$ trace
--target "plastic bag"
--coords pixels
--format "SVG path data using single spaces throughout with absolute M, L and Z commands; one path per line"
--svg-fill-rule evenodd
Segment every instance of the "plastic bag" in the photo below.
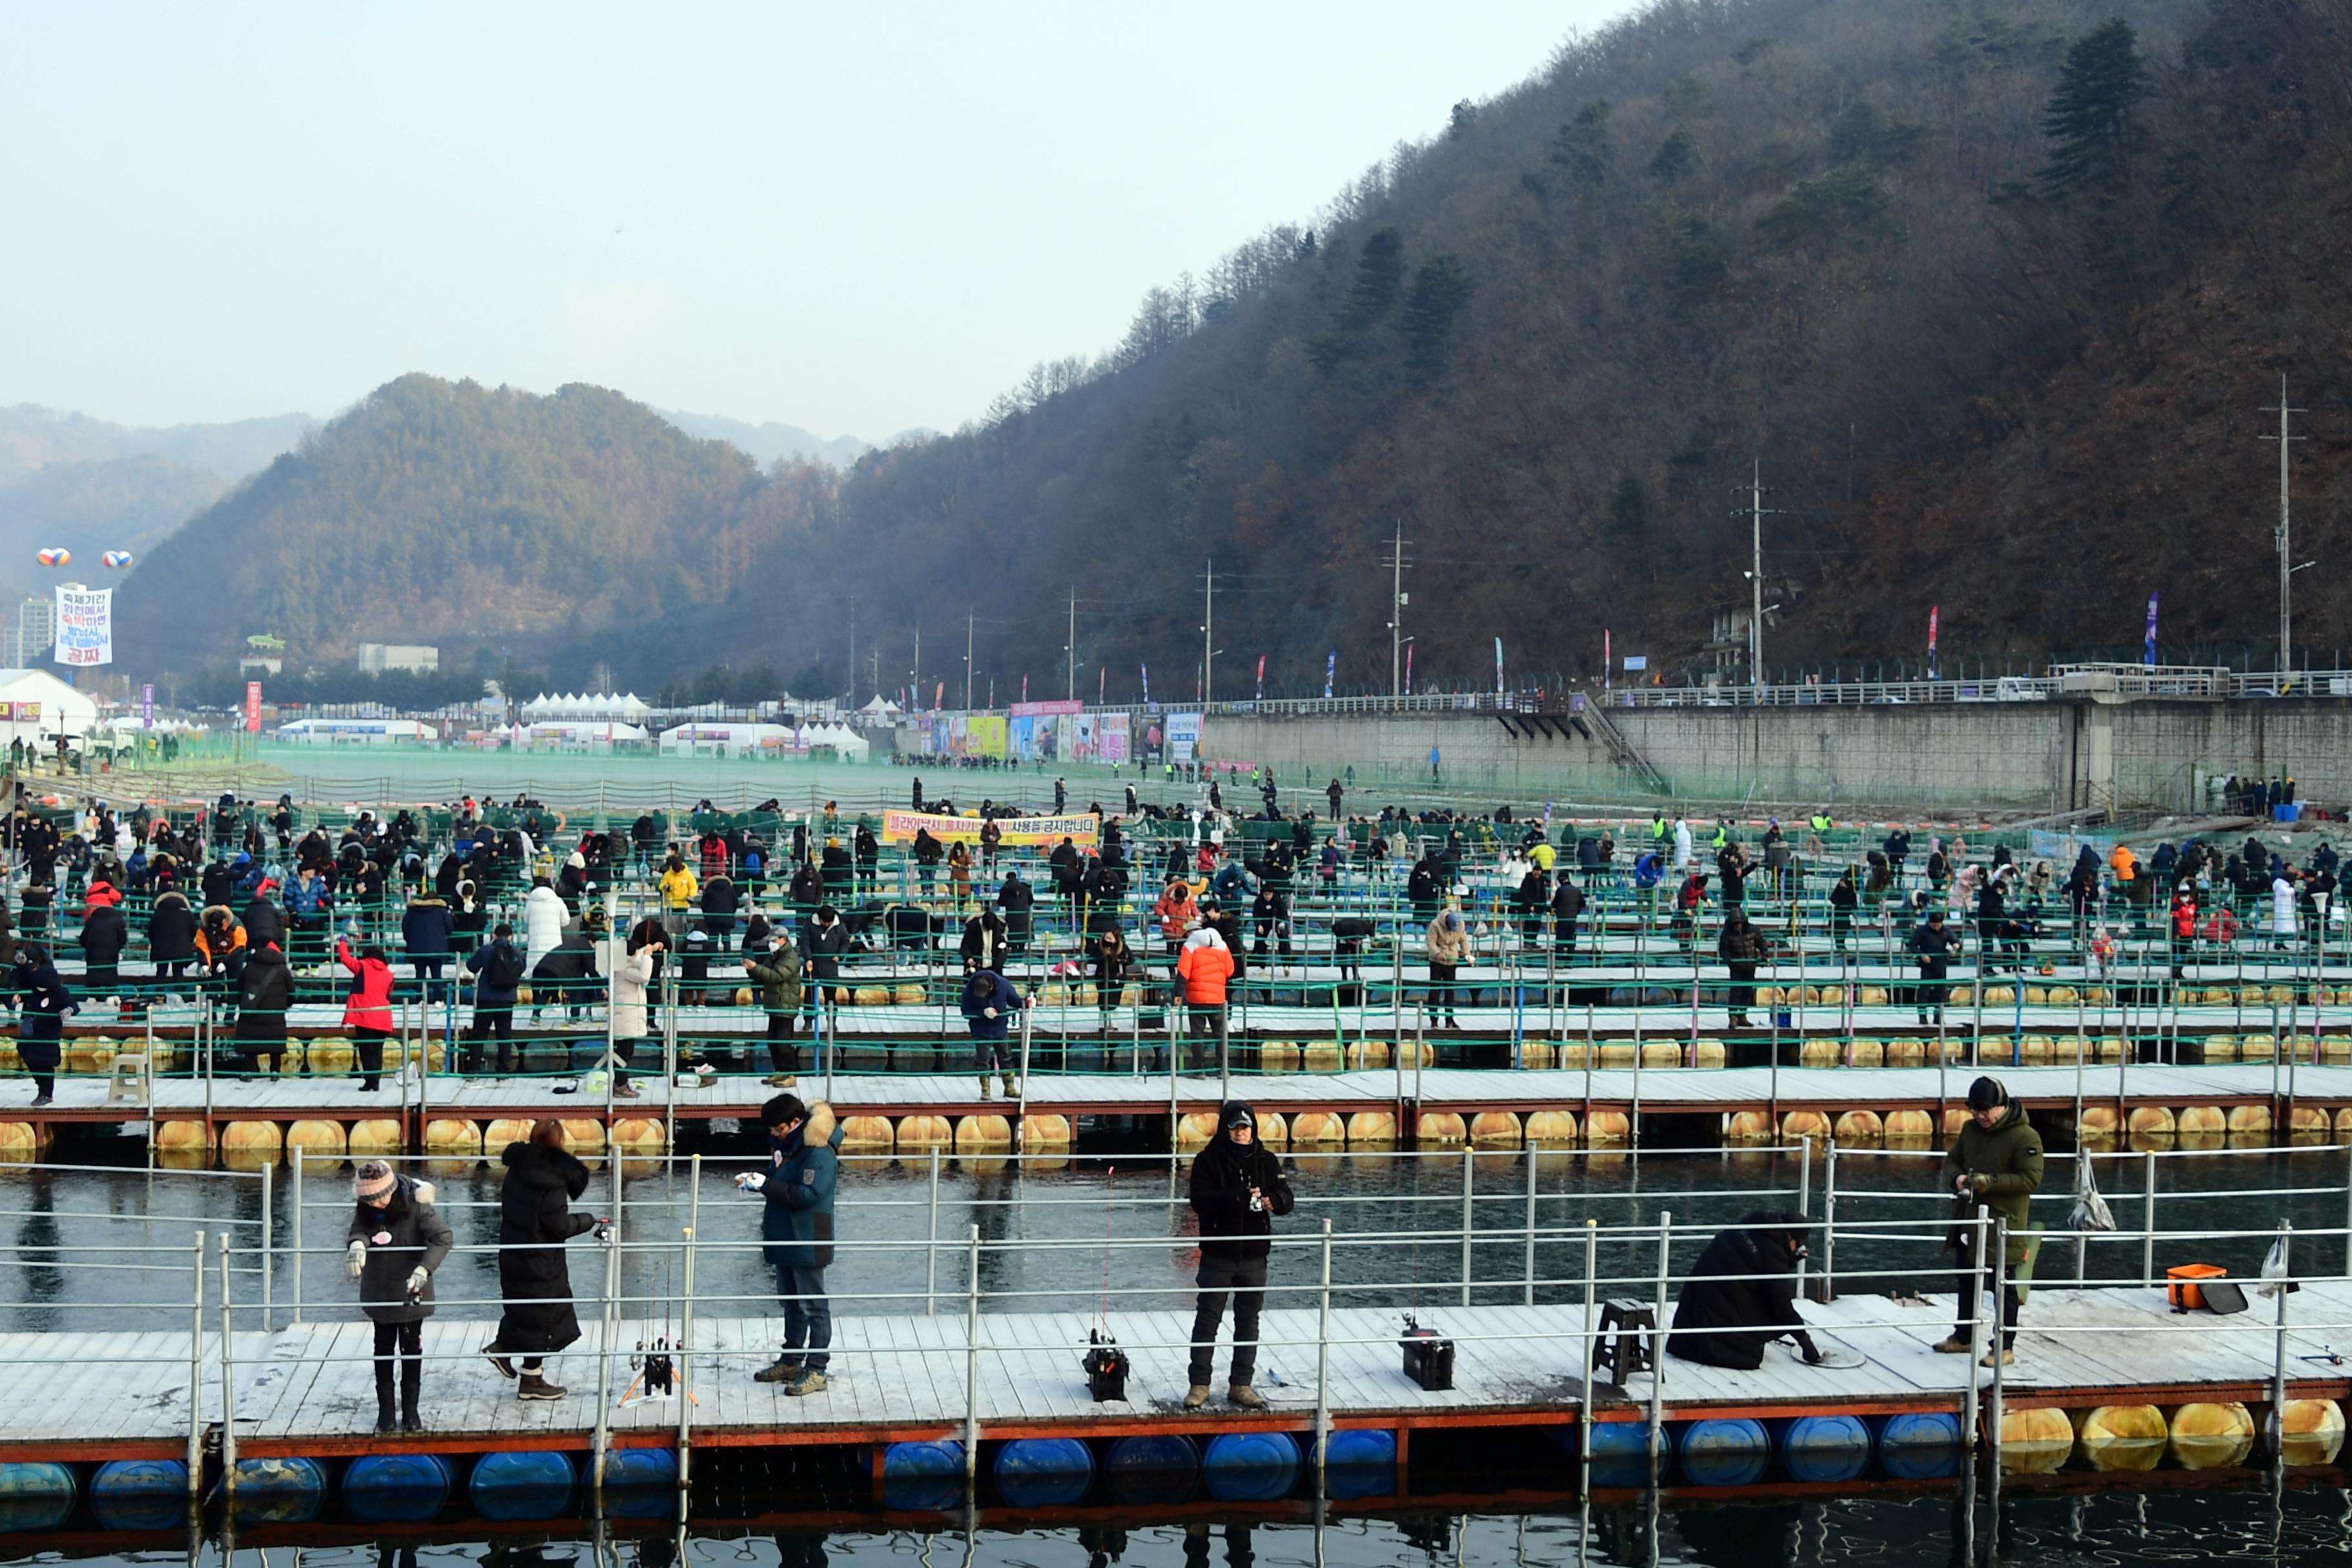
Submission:
M 2097 1189 L 2089 1159 L 2084 1155 L 2077 1160 L 2076 1202 L 2068 1220 L 2069 1228 L 2078 1232 L 2114 1232 L 2116 1228 L 2116 1223 L 2109 1206 Z
M 2273 1243 L 2261 1268 L 2262 1284 L 2256 1288 L 2257 1293 L 2265 1299 L 2274 1299 L 2284 1289 L 2296 1289 L 2289 1280 L 2290 1266 L 2287 1237 L 2283 1233 Z

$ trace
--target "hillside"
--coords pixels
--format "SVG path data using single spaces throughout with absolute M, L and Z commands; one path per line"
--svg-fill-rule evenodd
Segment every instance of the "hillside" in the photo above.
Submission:
M 780 461 L 817 463 L 846 468 L 874 446 L 855 437 L 821 437 L 800 426 L 772 421 L 754 423 L 721 416 L 662 409 L 656 412 L 683 431 L 700 438 L 724 440 L 739 447 L 764 468 Z
M 964 621 L 973 616 L 977 688 L 1059 689 L 1070 593 L 1078 600 L 1078 684 L 1131 700 L 1147 661 L 1163 699 L 1195 689 L 1204 562 L 1215 561 L 1219 693 L 1239 694 L 1264 654 L 1269 694 L 1316 691 L 1335 648 L 1341 691 L 1387 687 L 1388 540 L 1402 527 L 1418 683 L 1484 684 L 1498 635 L 1518 679 L 1597 676 L 1602 634 L 1677 672 L 1700 661 L 1715 608 L 1746 604 L 1750 462 L 1762 465 L 1770 663 L 1916 655 L 1934 605 L 1953 658 L 2137 646 L 2148 593 L 2162 593 L 2167 658 L 2265 648 L 2275 632 L 2273 402 L 2284 372 L 2297 407 L 2295 555 L 2324 563 L 2302 580 L 2297 634 L 2325 655 L 2352 641 L 2352 607 L 2327 591 L 2352 500 L 2352 317 L 2339 262 L 2352 231 L 2352 11 L 2317 0 L 1663 0 L 1559 53 L 1538 77 L 1381 160 L 1311 221 L 1267 230 L 1207 272 L 1149 292 L 1126 338 L 1103 356 L 1047 361 L 963 431 L 868 452 L 847 468 L 755 464 L 614 394 L 572 386 L 548 399 L 410 376 L 382 390 L 157 549 L 126 591 L 125 652 L 164 661 L 219 660 L 250 630 L 285 632 L 304 658 L 331 659 L 363 637 L 488 647 L 544 661 L 557 684 L 582 685 L 599 663 L 644 690 L 722 666 L 789 671 L 797 689 L 839 689 L 854 626 L 860 686 L 961 681 Z
M 0 488 L 0 602 L 13 601 L 37 587 L 47 587 L 59 574 L 40 569 L 33 558 L 44 546 L 61 545 L 72 552 L 70 574 L 94 584 L 116 581 L 125 574 L 104 570 L 100 560 L 108 550 L 130 550 L 141 564 L 149 548 L 225 493 L 230 482 L 217 472 L 149 455 L 100 460 L 53 462 Z
M 722 442 L 694 440 L 645 407 L 612 393 L 575 384 L 546 396 L 413 375 L 387 384 L 155 548 L 117 601 L 121 658 L 134 668 L 185 673 L 234 658 L 248 633 L 282 635 L 297 664 L 342 662 L 361 640 L 439 643 L 455 653 L 519 642 L 528 648 L 692 615 L 701 601 L 726 597 L 758 551 L 779 541 L 776 505 L 789 489 L 761 477 L 746 456 Z
M 97 462 L 142 457 L 162 458 L 183 467 L 209 470 L 232 480 L 261 468 L 278 454 L 292 449 L 317 423 L 307 415 L 297 414 L 226 422 L 162 426 L 132 426 L 29 404 L 0 409 L 0 485 L 13 482 L 48 464 Z

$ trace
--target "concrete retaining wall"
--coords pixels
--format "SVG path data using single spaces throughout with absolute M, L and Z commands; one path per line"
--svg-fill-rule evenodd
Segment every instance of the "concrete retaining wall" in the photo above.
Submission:
M 2192 808 L 2206 778 L 2294 773 L 2301 800 L 2352 800 L 2352 700 L 2249 699 L 2231 701 L 2050 702 L 1765 709 L 1701 707 L 1612 710 L 1618 728 L 1680 797 L 2002 808 L 2057 812 L 2090 806 Z M 1359 788 L 1427 789 L 1434 747 L 1441 785 L 1525 800 L 1549 795 L 1591 801 L 1651 799 L 1631 773 L 1612 763 L 1602 740 L 1555 717 L 1543 722 L 1479 714 L 1299 716 L 1212 715 L 1204 721 L 1203 755 L 1220 763 L 1274 763 L 1287 788 L 1353 771 Z

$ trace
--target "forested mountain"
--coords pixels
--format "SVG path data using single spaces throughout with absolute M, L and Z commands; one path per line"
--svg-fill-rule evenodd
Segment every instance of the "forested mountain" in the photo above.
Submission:
M 306 415 L 297 414 L 217 423 L 156 426 L 128 426 L 83 415 L 28 404 L 0 409 L 0 483 L 10 483 L 47 465 L 157 457 L 185 467 L 208 470 L 232 480 L 262 467 L 281 452 L 290 450 L 317 423 Z
M 52 462 L 15 481 L 0 485 L 0 602 L 14 600 L 35 589 L 47 587 L 61 574 L 38 568 L 35 557 L 45 546 L 63 546 L 73 553 L 68 574 L 99 585 L 123 575 L 102 568 L 101 556 L 109 550 L 129 550 L 142 563 L 147 550 L 229 489 L 229 480 L 217 472 L 149 454 L 102 460 Z
M 1402 527 L 1419 681 L 1483 682 L 1501 636 L 1514 669 L 1596 674 L 1601 638 L 1677 663 L 1698 654 L 1715 605 L 1746 603 L 1750 463 L 1762 468 L 1772 660 L 1915 653 L 1937 604 L 1948 652 L 2137 644 L 2147 594 L 2162 592 L 2167 650 L 2265 642 L 2274 626 L 2275 404 L 2283 372 L 2296 407 L 2296 556 L 2330 564 L 2305 577 L 2297 630 L 2324 649 L 2352 639 L 2352 612 L 2324 586 L 2341 557 L 2352 429 L 2351 308 L 2340 261 L 2352 233 L 2352 7 L 2327 0 L 1664 0 L 1561 51 L 1529 82 L 1384 157 L 1313 220 L 1268 230 L 1209 271 L 1153 290 L 1110 353 L 1047 362 L 963 431 L 866 454 L 849 471 L 752 464 L 613 395 L 573 386 L 549 399 L 409 378 L 386 388 L 157 551 L 125 598 L 194 614 L 131 617 L 125 642 L 173 658 L 215 657 L 247 631 L 281 630 L 319 653 L 366 637 L 530 644 L 566 685 L 601 661 L 640 688 L 719 664 L 771 666 L 839 689 L 855 612 L 859 685 L 904 683 L 920 625 L 923 681 L 961 682 L 964 618 L 974 616 L 978 685 L 1059 690 L 1069 591 L 1078 594 L 1078 684 L 1131 700 L 1146 660 L 1159 697 L 1190 696 L 1200 656 L 1202 564 L 1216 562 L 1219 692 L 1237 695 L 1265 653 L 1270 693 L 1315 690 L 1336 647 L 1342 689 L 1386 688 L 1389 539 Z

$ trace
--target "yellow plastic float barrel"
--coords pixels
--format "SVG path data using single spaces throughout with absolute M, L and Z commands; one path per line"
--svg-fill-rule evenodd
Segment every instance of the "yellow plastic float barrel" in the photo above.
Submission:
M 2077 1454 L 2095 1469 L 2106 1472 L 2153 1470 L 2161 1462 L 2167 1450 L 2170 1432 L 2163 1412 L 2156 1406 L 2142 1405 L 2102 1405 L 2074 1414 Z
M 355 1073 L 357 1059 L 356 1047 L 352 1040 L 340 1037 L 325 1037 L 309 1042 L 303 1059 L 310 1075 L 320 1077 L 344 1076 Z
M 1059 1113 L 1041 1112 L 1025 1115 L 1022 1120 L 1019 1141 L 1024 1152 L 1040 1152 L 1068 1150 L 1075 1142 L 1070 1118 Z M 1261 1113 L 1259 1120 L 1259 1131 L 1264 1134 L 1268 1118 Z
M 1630 1122 L 1626 1112 L 1597 1109 L 1590 1113 L 1585 1129 L 1585 1142 L 1590 1146 L 1622 1145 L 1626 1142 L 1630 1132 Z
M 1885 1125 L 1876 1111 L 1862 1109 L 1853 1109 L 1842 1112 L 1834 1122 L 1833 1134 L 1835 1142 L 1842 1145 L 1864 1145 L 1879 1143 L 1884 1140 Z
M 1744 1110 L 1730 1113 L 1727 1121 L 1725 1135 L 1727 1140 L 1736 1142 L 1766 1142 L 1774 1140 L 1776 1128 L 1769 1111 Z
M 1423 1110 L 1417 1114 L 1416 1131 L 1419 1145 L 1424 1148 L 1459 1147 L 1465 1142 L 1466 1131 L 1463 1117 L 1456 1112 Z
M 481 1147 L 486 1155 L 496 1160 L 510 1143 L 528 1141 L 533 1125 L 533 1120 L 527 1118 L 500 1118 L 488 1121 L 482 1128 Z M 594 1147 L 601 1149 L 603 1142 L 600 1134 Z M 567 1136 L 567 1145 L 577 1150 Z M 569 1122 L 565 1125 L 568 1135 Z
M 2182 1108 L 2176 1115 L 2176 1128 L 2179 1134 L 2217 1136 L 2228 1131 L 2229 1122 L 2226 1113 L 2221 1107 L 2200 1105 Z
M 2053 1474 L 2064 1465 L 2074 1449 L 2074 1430 L 2065 1412 L 2052 1408 L 2010 1408 L 2003 1411 L 2000 1438 L 2000 1458 L 2003 1469 L 2028 1474 Z
M 425 1145 L 426 1153 L 444 1157 L 472 1158 L 480 1156 L 484 1148 L 483 1127 L 472 1121 L 452 1118 L 428 1119 L 425 1131 Z
M 345 1146 L 347 1154 L 354 1160 L 399 1152 L 404 1131 L 399 1121 L 392 1118 L 366 1118 L 353 1121 L 347 1130 Z
M 1288 1119 L 1281 1112 L 1259 1110 L 1257 1114 L 1257 1141 L 1270 1149 L 1279 1150 L 1287 1148 L 1290 1139 Z M 1073 1146 L 1075 1139 L 1074 1125 L 1066 1118 L 1063 1121 L 1066 1128 L 1063 1147 Z
M 656 1117 L 627 1117 L 615 1119 L 609 1134 L 610 1144 L 616 1150 L 625 1153 L 643 1153 L 659 1152 L 667 1147 L 667 1131 L 663 1121 Z
M 2268 1106 L 2246 1105 L 2231 1108 L 2228 1117 L 2228 1131 L 2233 1137 L 2266 1135 L 2273 1130 L 2273 1118 Z
M 895 1133 L 889 1120 L 884 1116 L 855 1115 L 843 1118 L 840 1123 L 842 1135 L 841 1152 L 856 1154 L 888 1153 L 894 1150 Z
M 1927 1143 L 1932 1140 L 1935 1130 L 1933 1115 L 1927 1110 L 1915 1108 L 1896 1110 L 1889 1112 L 1885 1119 L 1885 1138 L 1891 1143 Z
M 1297 1043 L 1267 1040 L 1259 1047 L 1259 1067 L 1263 1073 L 1295 1073 L 1300 1070 L 1300 1052 Z
M 1391 1147 L 1398 1142 L 1398 1125 L 1394 1114 L 1385 1110 L 1360 1110 L 1349 1115 L 1347 1121 L 1347 1142 L 1350 1148 L 1374 1148 Z
M 2153 1106 L 2141 1106 L 2131 1109 L 2127 1124 L 2129 1133 L 2134 1137 L 2173 1137 L 2178 1131 L 2175 1114 L 2169 1109 Z
M 1013 1142 L 1011 1124 L 1005 1116 L 991 1113 L 966 1116 L 957 1121 L 955 1132 L 955 1149 L 958 1154 L 1003 1152 L 1010 1149 Z
M 289 1163 L 293 1150 L 301 1150 L 306 1162 L 331 1162 L 342 1160 L 347 1152 L 347 1133 L 341 1123 L 332 1121 L 307 1119 L 295 1121 L 283 1133 L 283 1147 L 288 1151 Z
M 2283 1409 L 2283 1456 L 2286 1464 L 2296 1466 L 2321 1466 L 2334 1463 L 2343 1446 L 2347 1424 L 2341 1408 L 2335 1401 L 2321 1399 L 2296 1399 L 2287 1401 Z
M 1179 1151 L 1200 1150 L 1213 1139 L 1218 1130 L 1218 1113 L 1212 1111 L 1198 1111 L 1182 1114 L 1178 1123 L 1176 1140 Z M 958 1146 L 961 1147 L 961 1135 L 960 1131 Z
M 1345 1122 L 1336 1113 L 1322 1111 L 1301 1111 L 1292 1119 L 1289 1131 L 1293 1149 L 1335 1148 L 1344 1144 L 1346 1138 Z
M 606 1130 L 602 1122 L 593 1118 L 565 1118 L 562 1122 L 565 1145 L 575 1155 L 599 1153 L 605 1149 L 607 1139 Z
M 1833 1131 L 1832 1124 L 1826 1114 L 1817 1110 L 1805 1110 L 1784 1112 L 1780 1121 L 1780 1135 L 1784 1142 L 1791 1142 L 1809 1136 L 1820 1141 L 1828 1139 Z
M 1384 1069 L 1391 1066 L 1391 1051 L 1389 1041 L 1376 1038 L 1362 1038 L 1349 1044 L 1346 1055 L 1349 1069 L 1358 1071 Z
M 1508 1111 L 1483 1111 L 1472 1117 L 1468 1131 L 1469 1142 L 1473 1147 L 1483 1149 L 1516 1149 L 1522 1146 L 1524 1131 L 1519 1117 Z
M 1342 1070 L 1344 1066 L 1342 1052 L 1338 1042 L 1331 1040 L 1318 1040 L 1306 1043 L 1300 1049 L 1301 1071 L 1313 1074 L 1335 1074 Z
M 928 1154 L 934 1152 L 948 1152 L 953 1148 L 953 1127 L 946 1116 L 935 1114 L 911 1114 L 899 1119 L 895 1129 L 896 1152 L 903 1155 Z
M 1528 1112 L 1524 1123 L 1524 1137 L 1527 1146 L 1539 1148 L 1573 1145 L 1579 1139 L 1579 1125 L 1574 1112 L 1561 1110 L 1549 1110 Z
M 159 1154 L 192 1155 L 200 1157 L 208 1155 L 215 1145 L 215 1133 L 202 1121 L 191 1118 L 161 1121 L 155 1123 L 152 1135 L 155 1148 Z
M 222 1162 L 231 1169 L 251 1170 L 279 1163 L 283 1146 L 283 1132 L 274 1121 L 239 1120 L 226 1123 L 220 1133 Z
M 44 1142 L 42 1135 L 49 1130 L 44 1125 L 18 1121 L 0 1121 L 0 1163 L 22 1164 L 35 1162 L 43 1151 Z
M 2226 1468 L 2241 1463 L 2251 1450 L 2255 1437 L 2255 1425 L 2245 1405 L 2233 1403 L 2192 1403 L 2177 1407 L 2170 1415 L 2170 1454 L 2182 1468 L 2196 1470 Z

